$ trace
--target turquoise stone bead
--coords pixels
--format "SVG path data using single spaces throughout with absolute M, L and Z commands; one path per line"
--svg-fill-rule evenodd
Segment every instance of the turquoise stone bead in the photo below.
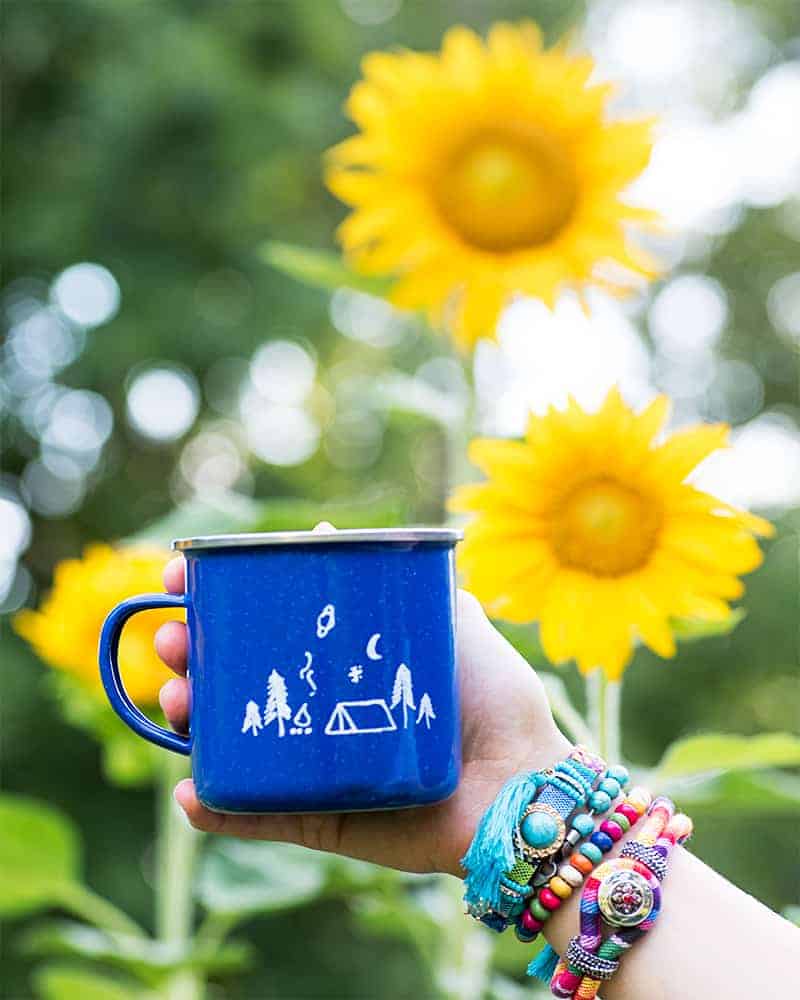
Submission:
M 590 842 L 586 842 L 580 846 L 579 851 L 596 865 L 603 858 L 603 852 L 594 844 Z
M 543 848 L 554 842 L 558 834 L 558 826 L 554 817 L 542 812 L 532 812 L 521 822 L 520 831 L 523 839 L 533 848 Z
M 609 777 L 602 780 L 599 784 L 598 788 L 601 790 L 606 792 L 612 800 L 618 796 L 620 791 L 620 784 L 616 779 Z
M 623 787 L 627 786 L 630 779 L 628 769 L 621 765 L 613 765 L 607 769 L 607 776 L 614 779 Z
M 571 823 L 572 827 L 580 833 L 584 838 L 594 831 L 594 819 L 586 813 L 578 813 L 573 819 Z
M 592 792 L 589 798 L 589 805 L 594 811 L 599 813 L 604 812 L 611 806 L 611 798 L 607 792 L 598 789 Z

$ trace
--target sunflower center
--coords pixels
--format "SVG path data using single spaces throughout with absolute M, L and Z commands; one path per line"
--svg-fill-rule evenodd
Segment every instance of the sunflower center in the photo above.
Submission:
M 613 480 L 597 479 L 582 483 L 560 502 L 554 519 L 553 544 L 561 563 L 601 576 L 616 576 L 632 571 L 645 563 L 653 550 L 661 522 L 661 512 L 638 493 Z
M 547 135 L 536 133 L 520 137 L 486 134 L 473 138 L 450 157 L 434 184 L 434 199 L 443 217 L 469 244 L 494 252 L 511 251 L 548 242 L 569 220 L 576 205 L 577 187 L 572 165 L 559 143 Z

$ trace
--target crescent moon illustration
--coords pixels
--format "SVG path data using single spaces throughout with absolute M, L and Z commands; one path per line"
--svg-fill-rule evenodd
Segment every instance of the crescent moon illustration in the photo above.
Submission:
M 380 660 L 383 658 L 382 654 L 377 651 L 377 644 L 381 637 L 381 633 L 375 633 L 370 638 L 366 647 L 366 655 L 371 660 Z

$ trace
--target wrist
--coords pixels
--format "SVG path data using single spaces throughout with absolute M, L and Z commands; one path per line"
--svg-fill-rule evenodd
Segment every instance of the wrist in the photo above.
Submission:
M 552 767 L 569 754 L 574 745 L 557 727 L 551 720 L 549 725 L 540 726 L 519 745 L 519 755 L 491 761 L 485 760 L 480 762 L 479 777 L 472 777 L 472 768 L 466 768 L 459 793 L 466 801 L 465 814 L 458 824 L 460 833 L 457 839 L 436 866 L 436 870 L 463 879 L 465 873 L 461 861 L 474 837 L 477 826 L 486 810 L 494 800 L 509 778 L 518 773 L 541 770 Z
M 524 760 L 520 764 L 520 769 L 535 770 L 540 770 L 553 767 L 557 762 L 563 760 L 574 748 L 575 744 L 566 737 L 553 723 L 551 727 L 533 737 L 530 744 L 526 749 Z
M 579 922 L 579 911 L 582 892 L 582 886 L 577 886 L 573 892 L 551 916 L 545 923 L 542 933 L 546 940 L 559 954 L 563 954 L 571 938 L 576 932 Z M 603 861 L 612 860 L 620 855 L 626 843 L 636 839 L 638 834 L 638 826 L 633 826 L 603 855 Z
M 600 862 L 649 809 L 653 797 L 645 790 L 637 787 L 621 795 L 630 782 L 627 770 L 619 765 L 608 766 L 597 754 L 583 747 L 567 745 L 568 751 L 561 760 L 549 760 L 546 766 L 519 772 L 509 778 L 484 814 L 464 859 L 467 911 L 498 932 L 513 924 L 519 941 L 531 942 L 541 933 L 554 911 L 560 910 Z M 668 813 L 662 808 L 658 812 L 659 819 Z M 548 749 L 556 749 L 557 744 L 548 742 Z

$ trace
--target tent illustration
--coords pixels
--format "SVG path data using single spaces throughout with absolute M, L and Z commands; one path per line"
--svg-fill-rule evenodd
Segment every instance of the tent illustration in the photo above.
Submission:
M 385 699 L 371 699 L 360 701 L 341 701 L 336 704 L 326 725 L 324 732 L 328 735 L 346 735 L 376 733 L 395 731 L 397 727 Z

